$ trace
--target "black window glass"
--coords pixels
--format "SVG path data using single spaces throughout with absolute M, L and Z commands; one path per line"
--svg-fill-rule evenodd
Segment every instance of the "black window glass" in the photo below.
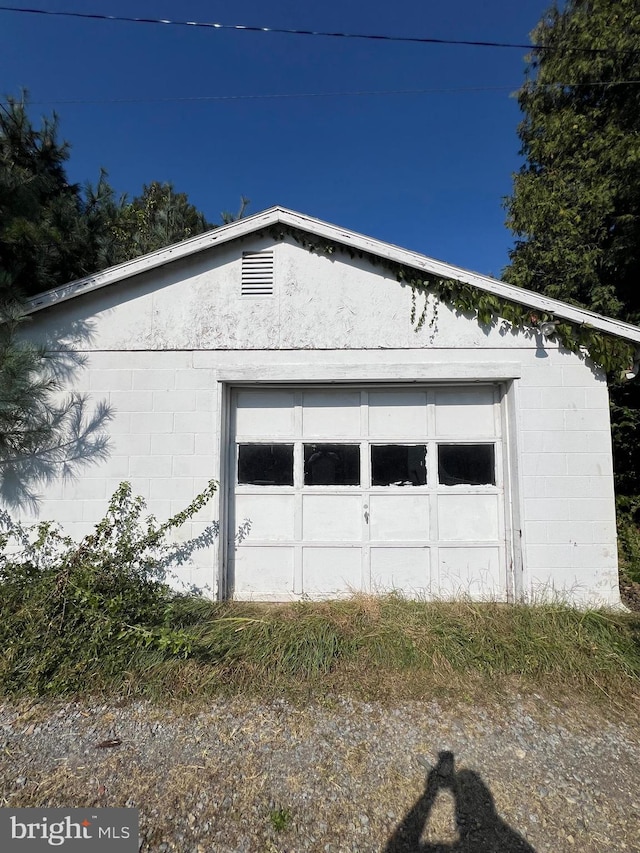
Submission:
M 304 485 L 360 485 L 360 445 L 336 444 L 304 444 Z
M 293 486 L 293 444 L 240 444 L 238 451 L 238 483 L 268 486 Z
M 373 445 L 371 451 L 372 485 L 377 486 L 397 485 L 402 486 L 417 486 L 426 484 L 426 445 L 391 445 L 377 446 Z
M 456 485 L 460 484 L 475 485 L 495 485 L 495 457 L 494 444 L 481 444 L 479 445 L 438 445 L 438 471 L 439 483 L 443 485 Z

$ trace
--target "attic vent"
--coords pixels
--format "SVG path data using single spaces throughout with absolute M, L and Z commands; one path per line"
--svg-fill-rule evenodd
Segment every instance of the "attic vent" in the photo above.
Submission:
M 249 252 L 243 252 L 242 259 L 241 296 L 266 296 L 273 295 L 274 289 L 274 255 L 273 250 L 253 253 Z

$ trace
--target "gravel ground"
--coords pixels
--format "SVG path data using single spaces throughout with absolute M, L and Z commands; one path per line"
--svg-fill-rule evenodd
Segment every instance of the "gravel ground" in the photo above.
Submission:
M 124 806 L 140 808 L 141 851 L 192 853 L 314 853 L 430 851 L 464 853 L 640 851 L 640 725 L 636 708 L 615 711 L 583 701 L 554 704 L 538 696 L 515 695 L 476 706 L 447 700 L 391 704 L 332 699 L 305 704 L 242 698 L 212 700 L 205 710 L 166 708 L 144 703 L 0 705 L 0 806 Z

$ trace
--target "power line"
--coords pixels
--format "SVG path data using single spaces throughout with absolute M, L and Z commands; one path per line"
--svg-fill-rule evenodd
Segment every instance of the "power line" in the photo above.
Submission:
M 519 49 L 531 51 L 559 51 L 592 54 L 627 53 L 637 51 L 617 51 L 604 48 L 582 48 L 578 47 L 562 48 L 521 43 L 448 39 L 412 36 L 396 36 L 380 34 L 349 33 L 288 28 L 254 26 L 192 21 L 120 16 L 95 13 L 46 10 L 2 5 L 0 11 L 81 19 L 202 28 L 218 30 L 228 30 L 271 33 L 304 36 L 315 36 L 335 38 L 372 40 L 379 41 L 408 43 Z
M 182 102 L 197 102 L 292 99 L 342 97 L 383 96 L 444 94 L 460 94 L 494 92 L 514 92 L 518 86 L 483 86 L 473 87 L 384 90 L 343 91 L 323 92 L 245 94 L 187 96 L 110 98 L 100 99 L 55 99 L 29 100 L 30 105 L 81 105 L 159 103 Z M 547 84 L 535 84 L 542 88 L 558 88 L 625 85 L 640 85 L 640 79 L 609 82 L 605 81 L 595 81 L 590 83 L 570 84 L 553 83 Z
M 512 91 L 514 87 L 500 86 L 494 87 L 474 87 L 390 90 L 337 91 L 319 92 L 247 94 L 161 97 L 90 99 L 29 100 L 31 105 L 61 104 L 79 104 L 176 102 L 223 101 L 284 99 L 292 99 L 336 97 L 383 96 L 468 93 L 498 91 Z

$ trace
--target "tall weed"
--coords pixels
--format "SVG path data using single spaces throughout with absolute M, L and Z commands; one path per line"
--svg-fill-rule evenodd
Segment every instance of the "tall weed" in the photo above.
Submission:
M 77 544 L 52 523 L 42 523 L 31 529 L 12 521 L 7 513 L 0 513 L 0 644 L 4 650 L 0 666 L 0 686 L 9 691 L 65 693 L 89 686 L 92 676 L 109 677 L 129 667 L 142 649 L 156 650 L 163 657 L 190 655 L 194 640 L 184 628 L 174 625 L 174 614 L 179 598 L 165 583 L 170 566 L 185 562 L 190 552 L 186 545 L 169 543 L 168 534 L 193 516 L 212 496 L 216 488 L 213 482 L 184 510 L 160 525 L 153 516 L 143 518 L 146 506 L 142 497 L 132 497 L 130 483 L 122 483 L 111 499 L 107 513 L 90 534 Z M 209 537 L 199 537 L 208 543 L 218 531 L 213 524 Z

